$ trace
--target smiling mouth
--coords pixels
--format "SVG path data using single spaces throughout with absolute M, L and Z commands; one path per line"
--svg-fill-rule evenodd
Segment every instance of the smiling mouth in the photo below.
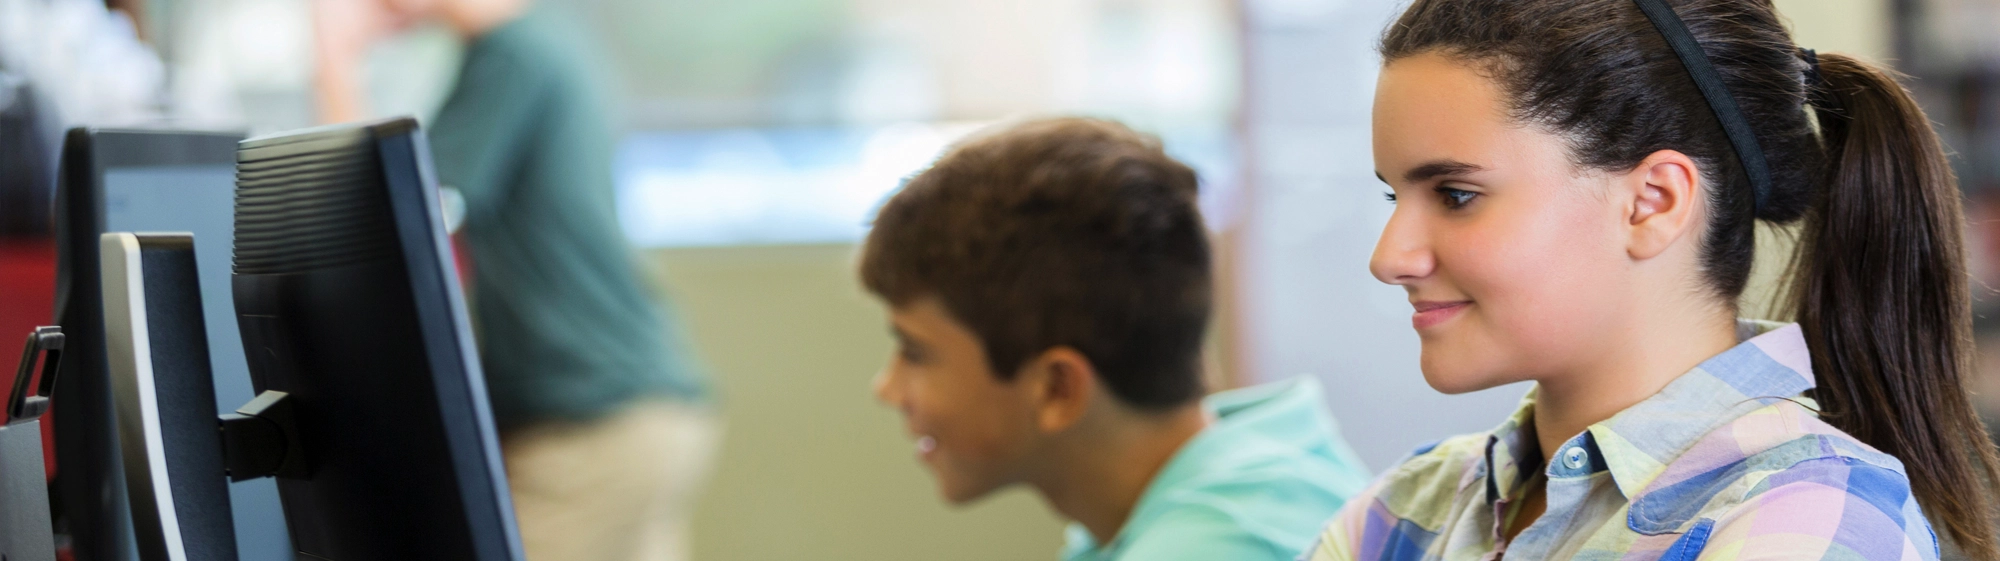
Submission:
M 1415 329 L 1421 330 L 1441 324 L 1455 317 L 1471 305 L 1472 301 L 1460 301 L 1456 302 L 1414 302 L 1415 312 L 1412 317 L 1412 324 Z
M 915 442 L 915 447 L 919 455 L 928 455 L 936 450 L 936 440 L 932 437 L 928 436 L 924 436 L 918 438 Z

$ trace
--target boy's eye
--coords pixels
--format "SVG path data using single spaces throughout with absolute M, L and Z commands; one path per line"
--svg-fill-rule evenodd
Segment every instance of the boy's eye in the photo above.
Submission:
M 1397 201 L 1397 195 L 1393 192 L 1384 192 L 1383 195 L 1386 201 L 1394 205 Z
M 901 358 L 908 362 L 922 362 L 924 358 L 923 352 L 911 345 L 903 344 L 898 346 L 898 353 Z
M 1478 193 L 1444 186 L 1436 187 L 1436 192 L 1441 196 L 1444 203 L 1447 208 L 1454 209 L 1462 208 L 1478 196 Z

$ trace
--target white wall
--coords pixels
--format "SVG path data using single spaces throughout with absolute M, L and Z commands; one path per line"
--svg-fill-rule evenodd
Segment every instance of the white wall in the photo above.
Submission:
M 1824 52 L 1839 52 L 1857 55 L 1878 62 L 1887 61 L 1890 57 L 1891 43 L 1890 14 L 1887 0 L 1776 0 L 1779 11 L 1790 21 L 1795 41 L 1801 46 Z
M 1329 402 L 1351 444 L 1375 470 L 1387 466 L 1419 444 L 1448 435 L 1492 428 L 1510 411 L 1524 388 L 1507 387 L 1465 396 L 1443 396 L 1427 387 L 1418 368 L 1418 341 L 1409 325 L 1410 310 L 1403 290 L 1378 283 L 1367 270 L 1368 256 L 1393 207 L 1382 198 L 1383 187 L 1374 176 L 1370 147 L 1369 114 L 1379 61 L 1373 47 L 1382 27 L 1400 10 L 1401 2 L 1322 0 L 1249 0 L 1245 2 L 1246 76 L 1245 130 L 1249 143 L 1250 210 L 1239 242 L 1240 355 L 1253 380 L 1270 380 L 1305 374 L 1317 375 L 1327 384 Z

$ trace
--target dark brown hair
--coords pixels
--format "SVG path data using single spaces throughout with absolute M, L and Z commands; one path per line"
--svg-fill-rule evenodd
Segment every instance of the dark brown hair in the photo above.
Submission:
M 1804 223 L 1787 298 L 1811 349 L 1818 386 L 1813 394 L 1829 423 L 1903 461 L 1918 501 L 1962 549 L 1980 559 L 1997 558 L 1989 483 L 1995 480 L 1995 450 L 1974 413 L 1962 381 L 1971 363 L 1970 308 L 1960 195 L 1937 136 L 1922 112 L 1890 73 L 1846 55 L 1819 54 L 1818 80 L 1768 0 L 1667 0 L 1706 53 L 1751 125 L 1771 167 L 1772 190 L 1765 205 L 1754 208 L 1752 189 L 1716 117 L 1662 35 L 1631 0 L 1416 0 L 1386 32 L 1380 47 L 1387 62 L 1433 52 L 1472 64 L 1507 92 L 1515 120 L 1564 137 L 1576 165 L 1602 170 L 1627 171 L 1658 150 L 1678 150 L 1696 160 L 1709 190 L 1710 211 L 1700 252 L 1707 287 L 1731 309 L 1744 289 L 1754 257 L 1754 222 Z
M 1007 380 L 1031 357 L 1056 346 L 1070 346 L 1088 357 L 1103 382 L 1119 400 L 1142 409 L 1165 409 L 1195 401 L 1203 394 L 1199 355 L 1212 304 L 1210 250 L 1197 204 L 1197 177 L 1190 168 L 1165 155 L 1158 140 L 1107 120 L 1064 118 L 1028 122 L 978 137 L 958 146 L 911 180 L 880 209 L 863 248 L 860 270 L 865 287 L 898 307 L 921 297 L 937 297 L 953 317 L 979 336 L 995 374 Z

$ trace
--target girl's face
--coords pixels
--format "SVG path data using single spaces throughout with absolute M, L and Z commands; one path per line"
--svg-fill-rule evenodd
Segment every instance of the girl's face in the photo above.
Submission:
M 1405 287 L 1414 307 L 1413 324 L 1422 341 L 1422 369 L 1428 383 L 1443 393 L 1463 393 L 1526 380 L 1543 380 L 1618 349 L 1604 348 L 1635 291 L 1623 228 L 1629 207 L 1612 194 L 1613 176 L 1573 166 L 1562 138 L 1512 121 L 1502 91 L 1473 67 L 1442 55 L 1426 54 L 1389 62 L 1382 71 L 1373 112 L 1373 147 L 1377 174 L 1390 186 L 1396 207 L 1371 258 L 1371 272 L 1383 282 Z

